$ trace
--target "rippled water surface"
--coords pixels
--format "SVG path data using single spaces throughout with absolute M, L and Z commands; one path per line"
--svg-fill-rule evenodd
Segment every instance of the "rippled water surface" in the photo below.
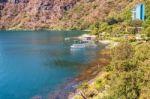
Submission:
M 68 79 L 73 77 L 79 74 L 82 69 L 86 68 L 86 64 L 93 60 L 96 56 L 96 51 L 90 50 L 74 51 L 70 51 L 70 45 L 74 42 L 70 41 L 64 41 L 65 36 L 66 37 L 72 37 L 77 36 L 83 33 L 84 32 L 78 31 L 72 31 L 68 32 L 62 31 L 60 32 L 48 31 L 0 31 L 0 99 L 28 99 L 36 95 L 46 96 L 49 92 L 53 92 L 54 90 Z

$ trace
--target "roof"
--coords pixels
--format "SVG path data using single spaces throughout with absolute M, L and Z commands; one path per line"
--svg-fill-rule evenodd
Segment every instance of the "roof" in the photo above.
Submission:
M 97 37 L 95 35 L 85 34 L 84 34 L 80 37 Z

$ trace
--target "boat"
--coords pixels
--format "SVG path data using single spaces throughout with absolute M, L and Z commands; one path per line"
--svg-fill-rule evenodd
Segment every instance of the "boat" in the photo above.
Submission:
M 82 49 L 86 47 L 84 43 L 81 42 L 83 41 L 74 40 L 74 44 L 73 44 L 70 46 L 71 50 L 74 49 Z
M 80 41 L 80 43 L 77 43 L 73 44 L 70 46 L 71 50 L 74 49 L 79 49 L 92 48 L 96 48 L 98 46 L 94 43 L 96 42 L 90 41 Z M 76 42 L 77 42 L 77 41 L 76 40 Z
M 71 39 L 68 37 L 63 40 L 68 41 Z
M 86 47 L 85 44 L 73 44 L 72 46 L 71 44 L 71 49 L 81 49 Z

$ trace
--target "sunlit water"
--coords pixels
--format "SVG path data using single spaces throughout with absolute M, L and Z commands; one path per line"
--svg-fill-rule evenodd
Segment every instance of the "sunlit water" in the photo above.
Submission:
M 96 49 L 80 51 L 70 51 L 70 45 L 74 42 L 70 41 L 64 41 L 65 36 L 66 37 L 70 37 L 77 36 L 83 33 L 84 32 L 78 31 L 63 32 L 41 31 L 6 31 L 0 31 L 0 99 L 28 99 L 36 95 L 45 96 L 49 94 L 47 93 L 53 92 L 59 86 L 64 83 L 68 79 L 74 77 L 80 73 L 85 67 L 86 69 L 86 64 L 87 64 L 93 60 L 96 56 Z

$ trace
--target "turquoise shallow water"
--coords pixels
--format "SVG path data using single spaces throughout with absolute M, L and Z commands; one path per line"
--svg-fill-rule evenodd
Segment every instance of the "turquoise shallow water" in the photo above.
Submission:
M 79 35 L 83 33 L 84 32 L 78 31 L 73 31 L 67 32 L 63 31 L 59 32 L 53 31 L 0 31 L 0 99 L 28 99 L 34 96 L 39 95 L 45 97 L 49 94 L 48 93 L 52 92 L 56 89 L 68 79 L 69 79 L 77 75 L 85 68 L 86 68 L 86 64 L 90 62 L 96 57 L 96 53 L 95 49 L 90 50 L 74 51 L 75 52 L 70 51 L 70 45 L 74 42 L 70 41 L 64 41 L 65 36 L 66 37 L 71 37 Z

